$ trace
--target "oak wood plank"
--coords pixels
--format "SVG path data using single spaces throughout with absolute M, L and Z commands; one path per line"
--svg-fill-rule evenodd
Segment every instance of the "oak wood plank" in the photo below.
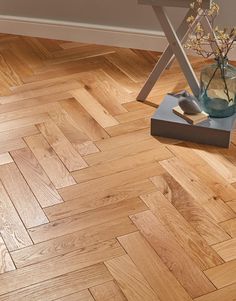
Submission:
M 142 141 L 138 142 L 134 144 L 124 145 L 126 146 L 120 146 L 119 148 L 101 152 L 89 155 L 85 157 L 85 159 L 88 163 L 90 166 L 103 163 L 103 162 L 107 162 L 116 160 L 121 159 L 127 156 L 132 156 L 137 154 L 138 153 L 143 153 L 148 150 L 155 149 L 156 153 L 160 156 L 157 160 L 161 161 L 161 154 L 168 156 L 166 157 L 171 157 L 173 156 L 171 152 L 166 148 L 160 144 L 157 140 L 156 140 L 152 138 Z
M 157 188 L 169 201 L 187 221 L 207 242 L 210 245 L 224 241 L 231 237 L 220 227 L 216 221 L 184 188 L 168 173 L 164 173 L 159 176 L 152 177 L 151 180 Z
M 0 274 L 14 270 L 15 270 L 15 267 L 10 255 L 2 238 L 0 234 Z
M 148 180 L 144 180 L 132 184 L 124 185 L 103 191 L 99 192 L 95 195 L 89 195 L 89 197 L 78 198 L 73 200 L 64 202 L 55 206 L 51 206 L 47 208 L 44 208 L 44 212 L 45 212 L 50 221 L 53 221 L 71 216 L 77 214 L 100 208 L 108 205 L 117 204 L 122 201 L 130 199 L 138 196 L 143 193 L 147 193 L 152 192 L 156 190 L 154 185 Z
M 54 104 L 54 107 L 49 111 L 49 115 L 55 124 L 57 125 L 64 135 L 70 142 L 73 146 L 82 156 L 93 153 L 98 152 L 99 150 L 96 146 L 91 140 L 86 133 L 83 132 L 79 126 L 81 122 L 81 118 L 75 121 L 73 119 L 66 111 L 62 106 L 62 103 L 58 103 L 56 107 Z
M 158 301 L 160 300 L 154 292 L 146 280 L 143 276 L 139 271 L 128 255 L 124 255 L 105 262 L 105 264 L 112 275 L 118 283 L 127 299 L 131 301 L 139 301 L 143 300 L 148 301 L 152 300 Z
M 31 136 L 24 138 L 27 144 L 33 153 L 40 164 L 47 174 L 49 178 L 52 182 L 56 188 L 60 188 L 72 185 L 76 183 L 75 181 L 63 164 L 59 159 L 53 150 L 48 143 L 41 134 L 37 135 Z
M 59 192 L 65 201 L 70 200 L 81 197 L 85 197 L 90 195 L 94 195 L 97 193 L 102 193 L 98 190 L 105 191 L 114 188 L 123 185 L 128 185 L 159 174 L 164 171 L 158 163 L 152 162 L 151 163 L 145 164 L 141 166 L 129 170 L 121 171 L 120 173 L 116 174 L 109 175 L 104 177 L 92 180 L 91 181 L 82 183 L 65 188 L 59 190 Z
M 231 284 L 235 283 L 236 281 L 235 277 L 236 273 L 236 260 L 231 260 L 233 261 L 228 262 L 216 267 L 210 269 L 205 271 L 206 276 L 207 276 L 218 289 Z
M 139 232 L 135 232 L 118 238 L 119 241 L 126 251 L 134 263 L 145 278 L 154 291 L 161 300 L 176 301 L 189 301 L 193 299 L 189 296 L 186 292 L 166 266 L 157 254 L 144 238 L 143 238 Z M 169 289 L 171 286 L 171 290 Z
M 232 285 L 227 286 L 209 294 L 205 295 L 195 299 L 195 301 L 221 301 L 225 300 L 230 301 L 235 301 L 236 291 L 236 284 L 232 284 Z
M 141 198 L 154 214 L 176 238 L 178 242 L 186 252 L 191 259 L 203 270 L 222 264 L 224 261 L 220 257 L 207 243 L 189 224 L 169 202 L 163 195 L 161 192 L 155 192 L 147 195 L 142 195 Z
M 31 265 L 58 256 L 89 246 L 99 243 L 133 232 L 137 230 L 136 226 L 134 225 L 128 217 L 122 217 L 117 219 L 106 221 L 100 224 L 93 225 L 89 227 L 63 236 L 59 236 L 50 240 L 33 245 L 23 249 L 11 252 L 11 255 L 17 268 L 21 268 L 25 266 Z
M 76 151 L 72 145 L 63 134 L 60 130 L 55 124 L 54 122 L 50 121 L 43 123 L 37 125 L 37 126 L 44 137 L 67 168 L 70 172 L 73 171 L 85 168 L 88 166 L 87 164 L 77 151 Z
M 26 247 L 33 244 L 21 220 L 14 207 L 1 182 L 0 183 L 0 233 L 5 242 L 7 247 L 10 251 Z
M 41 206 L 45 207 L 60 203 L 62 202 L 62 199 L 49 179 L 47 175 L 29 148 L 23 148 L 23 149 L 12 151 L 11 154 L 16 164 L 26 180 L 29 186 L 33 192 Z
M 29 233 L 34 242 L 36 243 L 64 235 L 87 228 L 93 226 L 101 224 L 105 222 L 111 221 L 115 219 L 127 216 L 147 209 L 147 206 L 138 198 L 133 198 L 133 199 L 122 201 L 121 202 L 109 205 L 93 210 L 62 219 L 53 221 L 43 226 L 36 227 L 29 229 Z
M 0 166 L 0 178 L 14 205 L 26 227 L 28 228 L 44 224 L 48 222 L 47 218 L 35 197 L 26 182 L 16 165 L 13 163 L 8 164 Z
M 12 163 L 13 161 L 13 160 L 9 153 L 7 152 L 5 153 L 0 154 L 0 165 L 9 164 L 7 163 Z
M 49 279 L 42 282 L 37 283 L 27 287 L 18 289 L 8 293 L 0 296 L 0 301 L 40 301 L 44 300 L 51 301 L 57 300 L 64 297 L 66 299 L 68 295 L 77 294 L 75 295 L 80 296 L 84 294 L 80 292 L 92 286 L 98 285 L 108 281 L 113 280 L 110 274 L 107 270 L 103 263 L 98 264 L 94 265 L 63 274 L 54 278 Z M 90 297 L 90 300 L 82 300 L 85 301 L 92 301 Z M 81 301 L 80 299 L 76 299 L 76 301 Z
M 82 301 L 94 301 L 93 297 L 92 296 L 89 291 L 90 290 L 86 290 L 73 294 L 54 300 L 57 301 L 79 301 L 77 300 Z
M 216 244 L 212 246 L 215 251 L 222 257 L 225 262 L 230 261 L 236 259 L 236 251 L 235 253 L 236 247 L 236 238 L 232 239 L 230 239 L 221 243 Z
M 197 173 L 204 183 L 209 186 L 212 191 L 223 200 L 227 202 L 230 201 L 236 197 L 236 191 L 234 187 L 219 173 L 215 172 L 214 168 L 211 166 L 193 150 L 200 147 L 193 143 L 185 143 L 179 145 L 171 146 L 167 147 L 178 157 L 188 164 L 188 168 L 193 172 L 197 170 Z
M 228 205 L 224 203 L 221 198 L 219 198 L 207 184 L 199 177 L 197 172 L 193 172 L 188 166 L 189 165 L 178 158 L 172 158 L 167 160 L 160 162 L 161 166 L 174 177 L 176 181 L 186 189 L 200 204 L 217 222 L 221 222 L 229 219 L 234 217 L 235 214 Z
M 63 109 L 70 117 L 73 121 L 74 122 L 74 126 L 79 129 L 82 133 L 88 137 L 93 141 L 102 140 L 109 137 L 107 133 L 103 128 L 89 113 L 75 98 L 69 98 L 69 99 L 61 101 L 60 104 Z
M 149 128 L 145 128 L 145 129 L 139 130 L 121 135 L 115 136 L 108 139 L 104 139 L 96 141 L 96 144 L 98 148 L 102 151 L 106 151 L 124 146 L 125 145 L 138 143 L 139 142 L 150 138 Z
M 223 228 L 231 237 L 236 238 L 236 218 L 232 218 L 234 219 L 231 219 L 227 221 L 223 222 L 220 224 Z
M 193 299 L 204 294 L 210 293 L 216 289 L 211 282 L 207 278 L 201 270 L 181 247 L 178 243 L 173 234 L 166 229 L 162 224 L 160 220 L 151 213 L 151 211 L 146 211 L 135 215 L 131 217 L 132 220 L 144 236 L 155 250 L 162 260 L 169 268 L 180 283 L 186 290 Z
M 77 100 L 98 123 L 103 127 L 113 126 L 118 124 L 118 122 L 95 98 L 84 89 L 76 89 L 78 90 L 73 90 L 71 93 L 73 97 Z
M 113 239 L 109 241 L 104 242 L 84 248 L 62 255 L 46 261 L 41 262 L 13 271 L 10 273 L 0 274 L 0 294 L 10 293 L 11 291 L 19 289 L 35 284 L 52 279 L 89 266 L 97 264 L 115 257 L 124 255 L 124 251 L 117 241 Z M 48 271 L 44 273 L 41 271 Z
M 90 288 L 90 292 L 91 292 L 95 300 L 96 301 L 127 301 L 126 297 L 124 295 L 119 287 L 114 281 L 109 281 L 111 282 L 104 283 L 100 285 Z

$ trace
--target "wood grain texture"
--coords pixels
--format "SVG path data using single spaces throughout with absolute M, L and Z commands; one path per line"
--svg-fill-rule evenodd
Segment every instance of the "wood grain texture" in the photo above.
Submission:
M 232 260 L 232 261 L 225 263 L 224 264 L 205 271 L 205 273 L 207 276 L 217 288 L 221 288 L 228 285 L 235 283 L 235 279 L 234 275 L 236 274 L 236 260 Z
M 12 203 L 1 182 L 0 183 L 0 212 L 1 216 L 0 221 L 0 229 L 1 229 L 0 233 L 10 251 L 22 248 L 26 246 L 32 245 L 32 242 L 23 224 Z
M 91 292 L 93 296 L 96 301 L 127 301 L 126 297 L 124 295 L 119 287 L 114 281 L 110 281 L 110 282 L 105 283 L 95 287 L 90 288 L 90 292 Z
M 139 301 L 235 301 L 236 219 L 236 135 L 232 133 L 232 142 L 228 150 L 150 135 L 150 119 L 166 94 L 189 88 L 178 64 L 175 60 L 169 69 L 165 71 L 146 102 L 137 102 L 136 97 L 161 54 L 157 52 L 86 44 L 40 38 L 0 34 L 0 301 Z M 194 57 L 190 58 L 194 69 L 199 74 L 203 64 L 211 64 L 210 60 Z
M 62 202 L 62 199 L 49 179 L 47 175 L 31 151 L 27 148 L 23 148 L 23 149 L 12 151 L 11 154 L 15 162 L 32 190 L 38 201 L 42 207 L 47 207 Z
M 47 224 L 29 229 L 29 233 L 31 237 L 35 243 L 47 240 L 52 238 L 71 233 L 77 231 L 109 221 L 118 218 L 124 217 L 144 210 L 148 207 L 138 198 L 133 198 L 133 199 L 122 201 L 116 204 L 109 205 L 93 210 L 72 216 L 62 219 L 53 221 Z
M 127 299 L 132 301 L 133 300 L 140 301 L 145 299 L 146 301 L 152 300 L 159 301 L 159 299 L 143 276 L 139 271 L 128 255 L 123 255 L 125 256 L 118 257 L 106 262 L 105 263 L 108 269 L 112 275 L 118 283 Z
M 32 192 L 27 184 L 24 179 L 16 165 L 13 163 L 9 164 L 0 166 L 0 178 L 8 193 L 15 207 L 19 213 L 24 224 L 28 228 L 40 225 L 49 222 L 43 211 Z M 27 208 L 27 210 L 24 209 Z
M 14 270 L 15 270 L 15 267 L 10 255 L 3 240 L 1 236 L 0 237 L 0 274 Z
M 53 150 L 45 139 L 40 135 L 34 135 L 36 136 L 32 136 L 25 138 L 27 144 L 39 162 L 42 167 L 45 171 L 52 182 L 56 188 L 60 188 L 72 185 L 76 183 L 72 176 L 70 175 L 68 171 L 59 159 Z
M 60 130 L 54 123 L 49 121 L 42 124 L 37 125 L 40 131 L 44 137 L 56 153 L 60 159 L 64 164 L 70 172 L 81 169 L 86 168 L 88 165 L 80 155 L 66 138 Z
M 150 209 L 153 213 L 165 226 L 168 230 L 174 234 L 178 242 L 194 262 L 203 270 L 207 269 L 223 263 L 223 261 L 220 257 L 206 242 L 201 236 L 197 234 L 194 230 L 160 192 L 154 192 L 154 193 L 142 196 L 140 197 Z
M 0 294 L 5 294 L 15 290 L 19 289 L 41 282 L 87 267 L 110 259 L 115 257 L 125 255 L 123 250 L 116 240 L 112 240 L 108 241 L 69 253 L 63 256 L 56 257 L 47 261 L 40 262 L 34 265 L 32 265 L 13 271 L 10 273 L 0 274 Z M 42 273 L 42 271 L 47 271 L 47 273 Z M 57 267 L 55 270 L 55 265 Z
M 149 242 L 163 261 L 169 268 L 178 280 L 186 290 L 192 298 L 211 292 L 215 290 L 215 288 L 211 282 L 207 278 L 200 269 L 181 247 L 178 243 L 173 234 L 166 229 L 162 224 L 160 220 L 155 217 L 150 211 L 146 211 L 136 215 L 132 216 L 132 220 L 144 236 Z M 183 268 L 185 272 L 183 274 Z M 176 257 L 178 259 L 176 262 Z
M 49 301 L 53 301 L 64 297 L 67 298 L 68 295 L 73 294 L 88 288 L 92 286 L 98 285 L 113 279 L 103 264 L 98 264 L 94 265 L 68 273 L 62 275 L 33 285 L 29 287 L 22 288 L 6 294 L 0 296 L 0 301 L 13 301 L 17 300 L 22 301 L 32 301 L 32 299 L 36 301 L 40 301 L 45 299 Z
M 189 301 L 193 299 L 189 296 L 160 258 L 151 247 L 146 240 L 142 237 L 140 233 L 136 232 L 120 237 L 119 236 L 119 241 L 126 251 L 132 260 L 141 272 L 152 288 L 157 295 L 161 300 L 170 300 L 176 301 L 180 300 L 182 301 L 187 300 Z M 172 289 L 168 290 L 170 286 Z

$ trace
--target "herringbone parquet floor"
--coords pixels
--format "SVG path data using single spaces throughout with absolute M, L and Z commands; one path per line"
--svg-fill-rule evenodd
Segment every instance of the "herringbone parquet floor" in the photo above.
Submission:
M 150 117 L 165 93 L 185 88 L 185 81 L 176 63 L 165 73 L 146 104 L 136 102 L 135 97 L 158 58 L 158 53 L 68 42 L 13 36 L 1 34 L 0 39 L 0 255 L 0 301 L 119 301 L 123 300 L 134 301 L 236 301 L 236 146 L 232 143 L 229 150 L 181 142 L 168 139 L 154 138 L 149 135 Z M 203 63 L 200 59 L 194 58 L 193 64 L 198 72 Z

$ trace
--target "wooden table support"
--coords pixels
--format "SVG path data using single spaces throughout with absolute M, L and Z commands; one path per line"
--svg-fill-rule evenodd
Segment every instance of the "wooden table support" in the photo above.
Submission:
M 165 10 L 164 6 L 189 7 L 192 0 L 138 0 L 138 4 L 144 4 L 152 6 L 153 10 L 159 21 L 163 29 L 168 40 L 169 44 L 165 51 L 157 63 L 149 77 L 144 86 L 137 97 L 137 100 L 144 101 L 147 97 L 155 84 L 165 69 L 167 69 L 170 64 L 175 57 L 182 68 L 184 74 L 194 95 L 197 97 L 199 96 L 199 82 L 184 50 L 183 45 L 187 39 L 191 31 L 194 27 L 194 25 L 190 28 L 186 20 L 190 15 L 196 17 L 196 12 L 191 9 L 188 11 L 184 19 L 179 27 L 176 32 Z M 196 18 L 195 26 L 197 22 L 201 22 L 207 31 L 212 34 L 212 29 L 210 24 L 208 20 L 204 20 Z M 203 9 L 206 9 L 210 7 L 210 0 L 203 0 Z

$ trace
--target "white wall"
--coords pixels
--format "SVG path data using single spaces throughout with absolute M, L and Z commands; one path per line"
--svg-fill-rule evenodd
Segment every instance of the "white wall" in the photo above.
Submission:
M 0 0 L 0 14 L 34 18 L 39 18 L 55 20 L 70 21 L 84 23 L 123 27 L 138 29 L 153 30 L 160 30 L 160 28 L 151 9 L 148 7 L 138 5 L 136 0 Z M 218 22 L 223 25 L 235 25 L 236 0 L 216 0 L 221 6 L 221 15 Z M 175 20 L 175 24 L 177 24 L 183 13 L 181 9 L 170 9 L 171 13 L 171 17 Z
M 124 47 L 147 49 L 161 51 L 165 48 L 166 42 L 156 18 L 150 7 L 137 4 L 137 0 L 0 0 L 0 32 L 11 33 L 35 36 L 68 40 L 77 41 L 88 43 L 105 44 Z M 221 25 L 228 25 L 235 26 L 236 0 L 216 0 L 221 6 L 221 13 L 218 22 Z M 169 11 L 170 18 L 174 21 L 175 27 L 179 22 L 185 13 L 185 9 L 176 9 L 170 8 Z

